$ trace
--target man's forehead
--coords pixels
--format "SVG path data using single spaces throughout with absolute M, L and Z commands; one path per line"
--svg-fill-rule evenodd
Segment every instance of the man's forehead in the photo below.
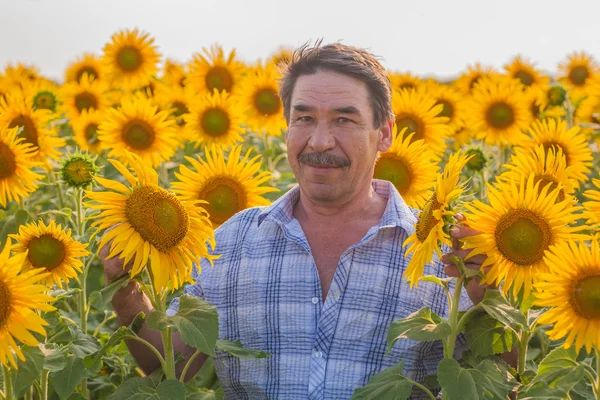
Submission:
M 292 96 L 291 103 L 293 109 L 297 109 L 297 106 L 308 106 L 312 108 L 335 108 L 353 106 L 359 108 L 363 108 L 369 104 L 369 94 L 365 83 L 359 80 L 342 74 L 326 71 L 308 75 L 303 75 L 298 78 Z

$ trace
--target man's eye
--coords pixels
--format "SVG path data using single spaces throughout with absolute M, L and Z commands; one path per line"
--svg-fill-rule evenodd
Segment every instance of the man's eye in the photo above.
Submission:
M 313 120 L 314 119 L 310 116 L 302 116 L 298 118 L 297 117 L 297 121 L 302 122 L 309 122 Z
M 345 117 L 340 117 L 336 120 L 338 120 L 338 122 L 343 123 L 348 123 L 353 121 Z

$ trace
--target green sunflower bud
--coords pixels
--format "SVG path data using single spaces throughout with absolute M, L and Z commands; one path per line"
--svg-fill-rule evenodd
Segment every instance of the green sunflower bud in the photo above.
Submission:
M 77 153 L 72 155 L 68 155 L 65 159 L 62 164 L 61 172 L 63 181 L 67 183 L 69 186 L 78 188 L 89 187 L 92 183 L 99 170 L 95 164 L 95 158 L 91 158 L 87 153 L 81 153 Z

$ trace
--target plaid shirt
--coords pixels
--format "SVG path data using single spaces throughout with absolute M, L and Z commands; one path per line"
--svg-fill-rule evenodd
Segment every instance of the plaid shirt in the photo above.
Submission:
M 386 354 L 386 334 L 391 323 L 427 306 L 441 316 L 447 316 L 447 300 L 443 289 L 433 283 L 422 282 L 413 291 L 402 277 L 408 263 L 402 244 L 414 230 L 416 211 L 410 209 L 390 182 L 374 180 L 373 185 L 376 192 L 389 200 L 379 224 L 369 229 L 364 238 L 346 250 L 341 256 L 330 288 L 324 303 L 318 272 L 306 237 L 292 213 L 300 193 L 298 185 L 268 207 L 248 209 L 237 214 L 216 230 L 216 254 L 222 254 L 213 268 L 204 260 L 196 283 L 185 288 L 185 293 L 202 297 L 219 309 L 220 338 L 241 341 L 246 348 L 268 351 L 271 357 L 260 359 L 239 359 L 224 353 L 216 353 L 215 369 L 228 399 L 349 399 L 355 389 L 366 384 L 373 375 L 401 361 L 405 361 L 405 374 L 413 380 L 422 381 L 426 374 L 434 374 L 443 354 L 440 342 L 419 343 L 408 339 L 398 340 L 390 353 Z M 437 260 L 433 266 L 426 267 L 426 273 L 444 276 L 441 264 Z M 168 313 L 175 313 L 179 304 L 175 298 Z M 471 304 L 463 292 L 463 309 Z M 413 399 L 425 398 L 415 391 Z

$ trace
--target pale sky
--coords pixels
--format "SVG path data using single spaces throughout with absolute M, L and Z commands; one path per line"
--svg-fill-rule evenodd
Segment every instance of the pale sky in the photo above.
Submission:
M 295 0 L 168 0 L 0 0 L 0 69 L 10 62 L 21 61 L 37 65 L 45 76 L 62 80 L 64 68 L 84 51 L 99 53 L 112 34 L 120 29 L 138 27 L 150 33 L 164 56 L 182 61 L 188 61 L 192 54 L 216 42 L 228 49 L 236 48 L 241 58 L 246 61 L 264 58 L 281 45 L 295 46 L 311 39 L 324 38 L 324 42 L 338 41 L 369 49 L 383 58 L 384 65 L 390 69 L 444 78 L 454 76 L 476 61 L 499 68 L 518 52 L 536 62 L 539 67 L 554 73 L 558 63 L 574 50 L 586 50 L 600 60 L 600 0 L 396 0 L 392 1 L 376 0 Z

